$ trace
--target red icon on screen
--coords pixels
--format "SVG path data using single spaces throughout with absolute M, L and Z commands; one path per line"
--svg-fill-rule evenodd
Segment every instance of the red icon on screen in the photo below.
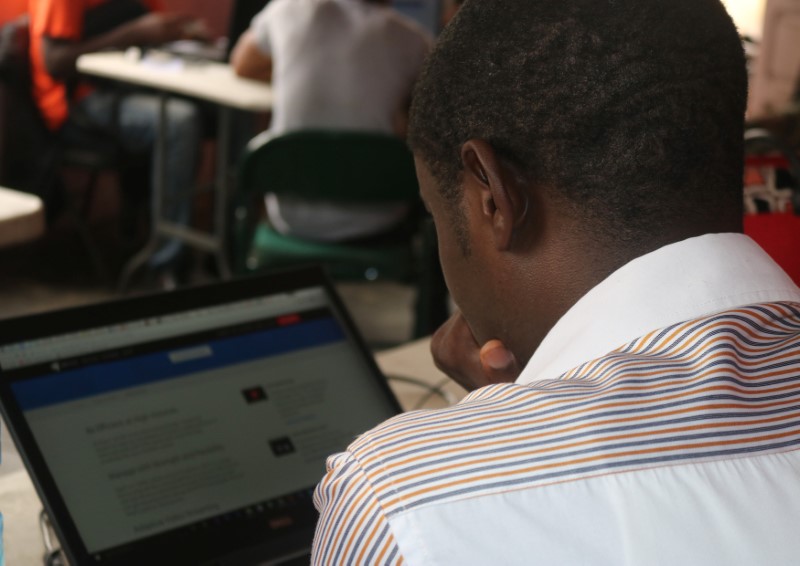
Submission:
M 302 321 L 300 315 L 296 314 L 291 314 L 278 317 L 276 320 L 278 326 L 287 326 L 299 323 Z
M 263 387 L 259 386 L 255 386 L 242 390 L 242 393 L 245 399 L 248 404 L 254 403 L 262 401 L 266 401 L 268 397 Z

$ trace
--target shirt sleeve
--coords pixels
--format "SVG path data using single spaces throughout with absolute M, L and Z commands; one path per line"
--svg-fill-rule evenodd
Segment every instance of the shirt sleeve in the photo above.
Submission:
M 275 17 L 275 13 L 277 0 L 274 0 L 265 6 L 253 19 L 250 26 L 252 32 L 258 49 L 263 55 L 268 56 L 272 55 L 271 34 L 270 30 L 271 22 Z
M 349 452 L 330 456 L 327 462 L 328 472 L 316 489 L 314 502 L 320 516 L 316 531 L 312 554 L 312 566 L 343 565 L 371 565 L 398 566 L 403 564 L 403 559 L 381 506 L 368 479 L 356 459 Z

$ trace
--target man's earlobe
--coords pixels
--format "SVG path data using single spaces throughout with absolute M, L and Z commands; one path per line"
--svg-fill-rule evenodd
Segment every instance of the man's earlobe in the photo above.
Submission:
M 490 229 L 495 248 L 499 251 L 508 251 L 512 246 L 516 230 L 527 213 L 527 200 L 520 188 L 515 174 L 503 162 L 489 143 L 483 140 L 471 140 L 462 145 L 462 161 L 466 175 L 472 176 L 480 192 L 481 215 Z

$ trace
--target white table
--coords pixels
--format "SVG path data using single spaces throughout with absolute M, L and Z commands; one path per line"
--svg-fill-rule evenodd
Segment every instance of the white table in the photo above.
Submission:
M 15 245 L 38 238 L 45 232 L 45 219 L 42 201 L 37 196 L 5 188 L 0 186 L 0 247 Z
M 5 519 L 5 547 L 8 566 L 41 566 L 44 548 L 39 528 L 38 518 L 42 505 L 25 470 L 8 436 L 3 422 L 3 456 L 0 468 L 0 509 Z M 408 410 L 416 407 L 421 401 L 425 401 L 424 408 L 440 408 L 449 404 L 438 394 L 429 395 L 430 391 L 424 385 L 440 389 L 455 401 L 467 394 L 464 390 L 446 378 L 434 365 L 429 351 L 430 339 L 424 339 L 380 353 L 376 357 L 380 369 L 390 378 L 389 382 L 404 409 Z M 398 378 L 411 378 L 415 383 L 398 380 Z
M 225 278 L 230 276 L 225 246 L 225 241 L 228 188 L 228 155 L 230 136 L 231 111 L 235 109 L 253 112 L 267 112 L 272 108 L 272 91 L 268 84 L 237 77 L 229 65 L 210 61 L 178 61 L 157 63 L 147 57 L 143 59 L 125 52 L 114 51 L 86 54 L 78 58 L 77 69 L 84 74 L 157 90 L 161 94 L 160 117 L 155 166 L 158 173 L 153 191 L 151 238 L 145 248 L 128 263 L 123 271 L 120 284 L 121 290 L 125 290 L 130 277 L 142 266 L 157 249 L 161 238 L 177 238 L 192 246 L 214 255 L 221 275 Z M 217 146 L 214 228 L 211 234 L 194 230 L 162 218 L 162 197 L 164 193 L 166 141 L 166 102 L 170 95 L 182 95 L 214 103 L 220 106 Z

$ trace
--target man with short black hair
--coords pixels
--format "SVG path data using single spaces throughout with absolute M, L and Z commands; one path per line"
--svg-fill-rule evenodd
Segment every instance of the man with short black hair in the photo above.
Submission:
M 409 139 L 415 154 L 422 195 L 436 222 L 443 271 L 459 311 L 432 339 L 436 364 L 473 393 L 449 410 L 406 413 L 359 437 L 344 453 L 331 457 L 315 498 L 321 514 L 314 546 L 315 564 L 726 564 L 795 564 L 800 553 L 796 527 L 800 509 L 800 288 L 754 243 L 742 234 L 742 147 L 746 86 L 744 57 L 736 29 L 719 0 L 468 0 L 443 33 L 415 90 Z

